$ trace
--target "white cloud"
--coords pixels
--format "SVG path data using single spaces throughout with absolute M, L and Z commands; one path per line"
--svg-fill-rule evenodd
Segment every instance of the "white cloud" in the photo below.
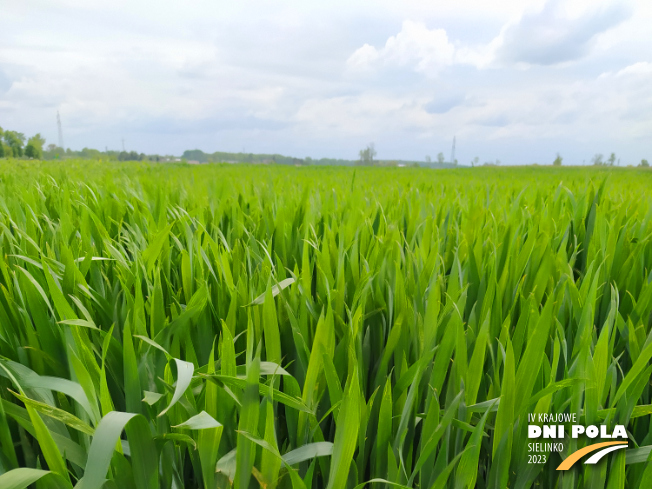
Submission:
M 365 70 L 371 68 L 374 63 L 381 57 L 381 53 L 374 47 L 368 44 L 365 44 L 359 48 L 351 55 L 347 61 L 347 64 L 352 68 L 358 70 Z
M 449 148 L 453 135 L 458 135 L 460 162 L 477 155 L 509 162 L 545 160 L 536 155 L 586 151 L 626 152 L 651 158 L 652 108 L 652 1 L 644 0 L 548 0 L 464 0 L 440 2 L 435 9 L 430 0 L 377 0 L 372 6 L 364 0 L 340 0 L 318 4 L 289 0 L 280 4 L 258 0 L 220 5 L 210 0 L 197 0 L 190 10 L 184 3 L 161 0 L 154 9 L 151 0 L 119 0 L 109 4 L 95 0 L 63 0 L 57 3 L 27 0 L 3 3 L 0 25 L 3 40 L 0 52 L 0 125 L 29 134 L 40 132 L 50 141 L 56 140 L 56 110 L 61 110 L 66 140 L 74 149 L 86 146 L 117 148 L 123 136 L 130 150 L 180 153 L 187 148 L 265 152 L 295 155 L 354 157 L 362 145 L 375 140 L 380 157 L 419 158 Z
M 348 66 L 355 69 L 369 69 L 377 66 L 390 67 L 409 67 L 420 73 L 430 76 L 435 76 L 444 68 L 453 64 L 455 60 L 456 47 L 449 41 L 446 31 L 442 29 L 429 29 L 422 23 L 407 20 L 403 22 L 401 31 L 397 34 L 388 38 L 384 47 L 379 49 L 367 44 L 356 50 L 349 58 L 347 62 Z
M 589 54 L 599 36 L 622 22 L 631 15 L 631 11 L 622 4 L 601 4 L 587 3 L 582 0 L 565 1 L 559 0 L 549 0 L 533 9 L 528 8 L 505 23 L 499 34 L 486 44 L 472 44 L 450 41 L 446 30 L 442 28 L 428 28 L 423 22 L 403 21 L 401 32 L 388 38 L 384 46 L 380 48 L 365 44 L 354 52 L 347 61 L 348 68 L 359 71 L 368 71 L 381 68 L 407 68 L 431 77 L 439 75 L 442 70 L 455 64 L 470 65 L 480 68 L 514 66 L 525 67 L 533 65 L 552 65 L 578 60 Z
M 652 62 L 639 62 L 628 66 L 619 71 L 615 76 L 639 75 L 652 74 Z
M 630 10 L 620 3 L 604 4 L 588 4 L 576 1 L 548 0 L 539 11 L 527 11 L 517 19 L 506 24 L 499 35 L 493 42 L 495 61 L 502 64 L 543 65 L 552 65 L 580 59 L 589 54 L 598 36 L 619 24 L 631 15 Z
M 361 95 L 310 99 L 305 101 L 296 113 L 295 120 L 304 126 L 308 126 L 312 132 L 338 137 L 361 136 L 368 132 L 371 125 L 376 133 L 383 132 L 388 130 L 401 131 L 401 127 L 407 122 L 413 123 L 415 117 L 421 117 L 419 105 L 408 97 L 397 97 L 375 94 L 363 94 Z

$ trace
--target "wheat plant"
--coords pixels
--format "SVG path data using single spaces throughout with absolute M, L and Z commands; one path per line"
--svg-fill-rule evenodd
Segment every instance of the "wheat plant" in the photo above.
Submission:
M 512 168 L 436 171 L 413 169 L 292 168 L 224 165 L 189 166 L 69 162 L 51 164 L 10 160 L 0 164 L 0 488 L 80 488 L 84 489 L 227 488 L 354 489 L 358 488 L 651 487 L 652 229 L 652 173 L 637 170 Z M 575 413 L 585 424 L 627 425 L 630 446 L 596 464 L 558 473 L 554 467 L 587 440 L 571 440 L 545 464 L 527 463 L 528 413 Z

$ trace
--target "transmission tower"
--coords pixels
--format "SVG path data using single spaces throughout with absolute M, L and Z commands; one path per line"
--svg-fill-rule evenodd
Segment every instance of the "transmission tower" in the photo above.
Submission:
M 57 112 L 57 117 L 58 133 L 59 147 L 60 147 L 65 151 L 63 136 L 62 127 L 60 116 L 58 110 Z
M 450 162 L 453 164 L 455 163 L 455 151 L 456 141 L 456 137 L 454 136 L 452 145 L 451 158 Z

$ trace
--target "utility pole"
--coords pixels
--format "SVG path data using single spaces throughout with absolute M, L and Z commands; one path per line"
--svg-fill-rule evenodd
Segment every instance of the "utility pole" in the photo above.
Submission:
M 62 126 L 60 116 L 58 111 L 57 110 L 57 115 L 58 135 L 59 145 L 65 153 L 64 141 L 63 139 Z
M 452 146 L 451 157 L 451 161 L 450 159 L 451 164 L 455 164 L 455 154 L 456 138 L 454 135 Z

